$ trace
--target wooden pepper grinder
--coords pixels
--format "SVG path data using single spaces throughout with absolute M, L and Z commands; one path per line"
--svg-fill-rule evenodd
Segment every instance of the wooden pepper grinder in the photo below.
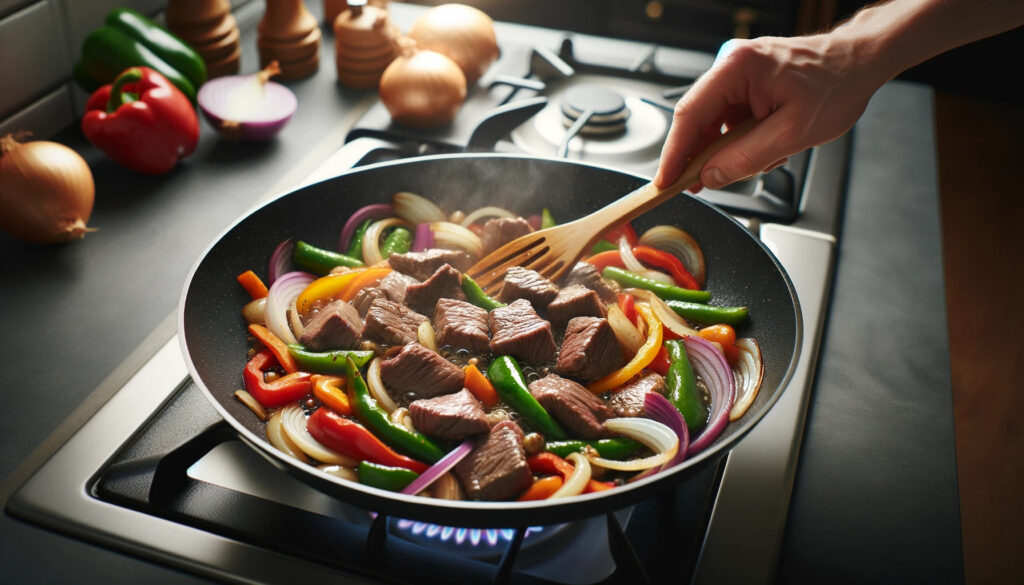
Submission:
M 372 89 L 378 87 L 382 73 L 398 54 L 398 40 L 401 36 L 400 30 L 392 22 L 386 10 L 373 6 L 367 6 L 366 0 L 348 0 L 348 9 L 341 12 L 336 18 L 333 25 L 335 37 L 335 53 L 338 78 L 340 83 L 346 86 L 359 89 Z
M 323 0 L 323 22 L 328 31 L 333 30 L 333 24 L 337 16 L 349 6 L 348 0 Z M 368 4 L 383 9 L 387 9 L 389 0 L 369 0 Z
M 239 28 L 230 8 L 229 0 L 169 0 L 165 14 L 169 31 L 175 34 L 197 51 L 205 62 L 209 78 L 237 74 L 239 70 L 241 54 Z
M 261 67 L 266 67 L 273 59 L 280 63 L 281 73 L 279 80 L 295 80 L 313 75 L 319 69 L 319 56 L 321 33 L 315 16 L 310 13 L 302 0 L 267 0 L 265 13 L 258 27 L 258 36 L 257 43 L 260 57 Z

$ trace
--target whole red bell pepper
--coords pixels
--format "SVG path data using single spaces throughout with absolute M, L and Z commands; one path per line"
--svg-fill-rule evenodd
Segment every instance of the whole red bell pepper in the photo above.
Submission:
M 162 174 L 172 169 L 180 159 L 192 153 L 196 148 L 199 133 L 198 118 L 188 98 L 163 75 L 147 67 L 139 66 L 126 69 L 113 82 L 98 89 L 88 100 L 82 122 L 83 133 L 90 142 L 118 163 L 135 171 L 150 174 Z

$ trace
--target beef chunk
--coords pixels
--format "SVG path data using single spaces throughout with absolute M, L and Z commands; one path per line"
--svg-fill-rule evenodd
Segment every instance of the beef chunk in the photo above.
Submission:
M 420 324 L 428 318 L 399 303 L 382 298 L 373 301 L 367 312 L 363 329 L 363 337 L 387 345 L 403 345 L 418 339 L 417 332 Z
M 439 346 L 449 346 L 455 349 L 466 349 L 476 354 L 488 352 L 490 339 L 489 340 L 488 314 L 486 310 L 465 301 L 443 298 L 438 300 L 434 312 L 433 323 Z
M 335 300 L 323 307 L 306 325 L 304 331 L 299 340 L 301 344 L 314 351 L 323 351 L 331 349 L 353 349 L 357 347 L 360 341 L 363 324 L 357 310 L 350 304 L 342 300 Z
M 503 307 L 492 310 L 487 317 L 492 334 L 489 346 L 492 353 L 496 355 L 509 355 L 528 362 L 535 362 L 553 361 L 556 349 L 550 323 L 539 316 L 527 300 L 519 299 Z
M 608 403 L 617 417 L 638 417 L 644 415 L 644 408 L 645 397 L 648 392 L 654 392 L 665 395 L 667 388 L 663 377 L 655 372 L 647 372 L 636 377 L 625 385 L 610 394 Z
M 518 266 L 512 266 L 506 273 L 498 298 L 504 302 L 510 302 L 522 298 L 528 300 L 536 307 L 544 307 L 555 298 L 559 290 L 556 285 L 535 271 Z
M 573 284 L 579 284 L 596 291 L 603 302 L 607 303 L 616 302 L 617 291 L 605 280 L 601 276 L 599 271 L 591 264 L 584 262 L 578 262 L 567 275 L 563 278 L 563 286 L 569 286 Z
M 460 441 L 471 436 L 486 433 L 490 428 L 487 416 L 480 403 L 466 388 L 457 392 L 432 398 L 413 401 L 408 408 L 415 428 L 424 434 L 444 440 Z
M 403 254 L 392 254 L 387 261 L 393 269 L 401 273 L 412 277 L 417 280 L 425 280 L 444 264 L 449 264 L 457 270 L 464 271 L 471 267 L 475 259 L 469 252 L 436 248 L 417 252 L 411 252 Z
M 405 301 L 408 286 L 415 284 L 418 280 L 396 271 L 392 271 L 383 278 L 379 286 L 384 292 L 389 300 L 400 303 Z
M 515 218 L 495 218 L 487 220 L 483 225 L 481 238 L 485 255 L 507 243 L 521 236 L 531 233 L 533 229 L 525 219 L 521 217 Z
M 595 317 L 575 317 L 569 321 L 556 364 L 556 370 L 562 374 L 586 382 L 595 380 L 623 366 L 625 362 L 620 346 L 607 319 Z
M 455 472 L 470 498 L 480 500 L 510 500 L 515 498 L 532 484 L 532 474 L 528 466 L 523 445 L 523 432 L 514 421 L 502 421 L 495 425 L 486 437 L 478 441 L 470 454 L 456 465 Z
M 601 421 L 611 417 L 613 412 L 603 400 L 576 382 L 552 373 L 545 377 L 530 383 L 529 390 L 532 396 L 563 426 L 574 434 L 587 439 L 595 439 L 605 436 L 609 433 Z
M 555 298 L 547 306 L 547 314 L 553 325 L 558 330 L 562 330 L 571 318 L 582 316 L 605 317 L 605 309 L 597 293 L 592 289 L 576 284 L 561 289 Z
M 365 318 L 374 300 L 381 299 L 388 299 L 385 290 L 377 286 L 360 289 L 356 294 L 351 303 L 357 310 L 360 317 Z
M 427 398 L 455 392 L 463 388 L 465 377 L 464 371 L 456 365 L 448 361 L 436 352 L 416 343 L 409 343 L 394 355 L 380 362 L 381 380 L 388 388 L 397 393 L 410 393 L 420 398 Z
M 461 273 L 450 265 L 446 263 L 440 267 L 428 278 L 422 282 L 409 285 L 406 294 L 406 303 L 413 309 L 424 314 L 429 314 L 433 313 L 435 306 L 440 298 L 463 300 L 466 298 L 461 286 L 462 277 Z

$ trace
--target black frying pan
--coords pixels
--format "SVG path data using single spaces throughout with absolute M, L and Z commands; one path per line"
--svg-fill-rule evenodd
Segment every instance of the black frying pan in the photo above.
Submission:
M 791 282 L 774 256 L 740 224 L 710 205 L 688 195 L 679 196 L 634 221 L 639 231 L 660 223 L 674 223 L 693 235 L 702 247 L 707 261 L 707 286 L 715 304 L 749 306 L 751 317 L 737 335 L 758 339 L 765 363 L 765 377 L 759 394 L 745 417 L 729 426 L 708 449 L 671 470 L 613 490 L 555 501 L 525 502 L 447 501 L 392 493 L 338 479 L 280 453 L 266 441 L 262 422 L 232 395 L 242 384 L 242 371 L 246 361 L 246 325 L 239 311 L 249 298 L 234 278 L 248 268 L 264 274 L 270 253 L 281 240 L 291 237 L 333 249 L 347 216 L 365 204 L 387 202 L 395 191 L 412 191 L 434 200 L 447 212 L 497 204 L 526 216 L 548 207 L 555 218 L 564 221 L 581 216 L 642 185 L 646 179 L 615 170 L 563 160 L 501 155 L 447 155 L 371 165 L 284 195 L 258 208 L 224 232 L 200 258 L 186 282 L 179 309 L 179 340 L 192 377 L 239 436 L 277 466 L 322 491 L 357 506 L 388 515 L 453 526 L 512 527 L 553 524 L 616 510 L 648 498 L 685 480 L 703 466 L 714 464 L 759 421 L 778 399 L 795 369 L 802 332 L 799 304 Z

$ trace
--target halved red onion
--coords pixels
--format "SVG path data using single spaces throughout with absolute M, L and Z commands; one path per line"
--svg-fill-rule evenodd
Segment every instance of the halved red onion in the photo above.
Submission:
M 289 238 L 279 243 L 275 248 L 270 257 L 268 269 L 268 285 L 272 285 L 279 277 L 290 270 L 291 263 L 294 252 L 295 245 L 293 239 Z
M 434 236 L 429 223 L 421 222 L 416 227 L 413 243 L 411 251 L 417 252 L 433 248 L 434 246 Z
M 688 336 L 683 339 L 688 357 L 695 373 L 703 379 L 711 395 L 711 407 L 710 422 L 690 445 L 689 454 L 692 455 L 699 452 L 712 443 L 721 433 L 729 422 L 729 413 L 735 400 L 736 388 L 733 373 L 723 354 L 710 342 L 698 336 Z
M 392 216 L 394 215 L 391 204 L 381 204 L 373 204 L 362 207 L 351 215 L 344 225 L 339 238 L 338 250 L 343 252 L 347 251 L 352 238 L 357 228 L 367 219 L 380 219 Z
M 292 117 L 297 107 L 297 99 L 293 92 L 283 85 L 267 80 L 258 73 L 254 75 L 236 75 L 212 79 L 202 85 L 197 95 L 197 103 L 210 125 L 229 141 L 266 141 L 276 136 Z
M 475 443 L 473 439 L 466 439 L 459 445 L 426 470 L 403 489 L 400 493 L 407 494 L 416 494 L 428 487 L 434 482 L 449 471 L 472 451 Z
M 268 293 L 265 312 L 266 327 L 286 343 L 293 344 L 298 342 L 289 324 L 288 311 L 295 299 L 316 277 L 311 274 L 300 271 L 293 271 L 281 275 L 270 287 Z
M 646 416 L 667 426 L 675 432 L 679 438 L 679 448 L 675 456 L 663 465 L 660 469 L 667 469 L 685 460 L 689 454 L 689 431 L 684 419 L 678 409 L 662 395 L 656 392 L 649 392 L 645 395 L 644 410 Z
M 756 396 L 762 383 L 764 372 L 764 366 L 761 351 L 756 340 L 752 338 L 744 338 L 736 340 L 735 345 L 739 351 L 739 358 L 734 371 L 736 383 L 736 399 L 730 411 L 729 416 L 730 421 L 734 421 L 742 417 L 749 408 Z

